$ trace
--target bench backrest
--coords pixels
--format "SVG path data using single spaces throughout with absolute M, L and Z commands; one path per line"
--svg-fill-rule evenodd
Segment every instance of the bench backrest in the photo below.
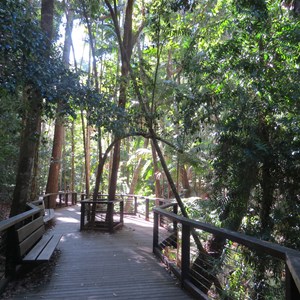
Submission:
M 21 257 L 25 255 L 38 241 L 43 235 L 45 231 L 44 221 L 43 220 L 43 216 L 40 216 L 17 230 L 17 236 L 19 248 L 19 254 Z

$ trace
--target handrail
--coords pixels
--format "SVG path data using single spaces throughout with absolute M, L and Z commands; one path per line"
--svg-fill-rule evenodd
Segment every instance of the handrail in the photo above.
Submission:
M 299 292 L 300 292 L 300 262 L 299 253 L 298 256 L 293 254 L 294 253 L 287 253 L 286 258 L 286 263 L 289 270 L 296 286 Z
M 9 228 L 26 219 L 29 217 L 34 215 L 42 211 L 42 208 L 32 207 L 32 209 L 28 211 L 22 213 L 5 220 L 1 221 L 0 222 L 0 232 L 1 232 Z M 30 206 L 31 206 L 31 204 L 27 204 Z
M 277 258 L 281 259 L 285 259 L 287 253 L 299 255 L 299 252 L 295 250 L 273 243 L 266 241 L 237 232 L 222 228 L 216 227 L 210 224 L 197 221 L 186 218 L 182 216 L 175 215 L 174 213 L 167 211 L 161 208 L 154 208 L 154 211 L 169 218 L 174 219 L 178 221 L 184 225 L 190 226 L 196 229 L 200 229 L 213 234 L 233 241 L 248 247 L 259 251 L 263 251 L 268 253 Z
M 118 199 L 114 200 L 99 199 L 95 201 L 94 200 L 84 199 L 86 200 L 81 200 L 81 204 L 82 202 L 87 203 L 93 204 L 98 203 L 104 204 L 102 203 L 116 203 L 125 201 L 123 200 Z
M 41 195 L 41 196 L 45 201 L 45 206 L 48 208 L 55 208 L 57 204 L 55 198 L 53 201 L 52 196 L 59 196 L 59 206 L 63 205 L 62 204 L 62 200 L 61 196 L 66 195 L 72 195 L 72 198 L 70 199 L 73 205 L 77 203 L 77 197 L 78 193 L 74 191 L 59 191 L 56 193 L 49 193 Z M 65 205 L 68 206 L 68 199 L 66 196 L 65 201 Z
M 182 286 L 191 289 L 195 292 L 195 287 L 189 280 L 189 276 L 188 274 L 190 266 L 190 242 L 189 240 L 191 229 L 199 229 L 217 236 L 237 243 L 243 245 L 252 250 L 263 252 L 281 260 L 286 263 L 286 300 L 299 299 L 300 295 L 300 252 L 277 244 L 266 241 L 237 232 L 222 228 L 219 228 L 209 224 L 193 220 L 180 216 L 173 212 L 167 211 L 165 209 L 175 204 L 171 203 L 153 209 L 154 215 L 153 242 L 153 251 L 156 255 L 161 256 L 158 252 L 158 242 L 159 220 L 159 216 L 164 216 L 176 223 L 182 223 L 182 250 L 181 275 L 178 277 L 181 277 Z M 178 226 L 174 226 L 174 230 L 176 231 Z M 198 296 L 200 295 L 198 290 Z
M 141 212 L 145 215 L 145 220 L 149 221 L 150 219 L 151 207 L 150 203 L 152 202 L 150 201 L 155 201 L 156 206 L 160 205 L 164 203 L 170 203 L 171 199 L 160 198 L 144 196 L 133 194 L 116 194 L 115 196 L 125 200 L 123 201 L 125 202 L 131 200 L 133 201 L 133 210 L 132 212 L 128 212 L 124 211 L 124 215 L 137 215 L 138 211 L 138 200 L 142 200 L 145 204 L 145 211 Z M 86 194 L 85 193 L 81 193 L 81 202 L 84 201 L 91 201 L 96 202 L 89 198 L 85 198 Z M 98 193 L 98 197 L 105 197 L 105 199 L 107 199 L 109 195 L 108 194 L 104 194 Z M 116 201 L 121 199 L 116 199 L 114 200 L 110 200 L 115 202 Z M 127 199 L 129 198 L 133 198 L 131 199 Z

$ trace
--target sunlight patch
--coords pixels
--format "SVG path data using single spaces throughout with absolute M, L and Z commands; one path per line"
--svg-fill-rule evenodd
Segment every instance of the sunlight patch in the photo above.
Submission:
M 56 219 L 62 222 L 69 223 L 79 223 L 79 220 L 76 219 L 71 217 L 56 217 Z

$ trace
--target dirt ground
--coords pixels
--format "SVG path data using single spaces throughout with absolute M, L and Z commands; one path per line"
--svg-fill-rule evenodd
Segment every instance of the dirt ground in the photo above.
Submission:
M 1 221 L 8 218 L 10 211 L 10 204 L 2 202 L 0 202 L 0 221 Z
M 7 285 L 4 291 L 0 296 L 0 299 L 10 299 L 17 295 L 21 294 L 25 291 L 33 290 L 46 283 L 50 281 L 51 276 L 55 276 L 54 272 L 54 268 L 57 263 L 60 254 L 59 250 L 55 250 L 54 254 L 49 262 L 42 263 L 35 266 L 26 267 L 28 268 L 23 267 L 18 274 L 16 278 Z

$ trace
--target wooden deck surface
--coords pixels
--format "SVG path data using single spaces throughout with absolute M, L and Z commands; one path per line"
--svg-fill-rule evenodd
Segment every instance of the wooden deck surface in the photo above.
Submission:
M 34 290 L 15 297 L 13 299 L 126 299 L 170 299 L 174 300 L 187 299 L 192 299 L 177 283 L 152 254 L 152 224 L 137 217 L 125 217 L 125 227 L 113 234 L 97 232 L 79 231 L 80 219 L 80 211 L 78 205 L 55 210 L 56 226 L 49 232 L 64 234 L 58 246 L 59 254 L 49 282 L 42 285 Z

